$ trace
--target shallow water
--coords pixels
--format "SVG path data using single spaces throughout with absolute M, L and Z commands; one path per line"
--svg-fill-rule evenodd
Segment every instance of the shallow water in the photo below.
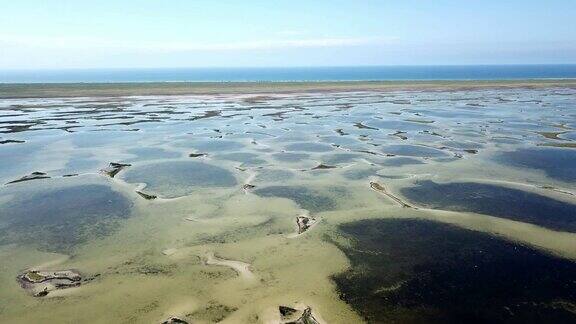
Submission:
M 563 202 L 530 192 L 490 184 L 472 183 L 456 183 L 439 184 L 428 180 L 420 182 L 414 187 L 402 188 L 401 193 L 412 201 L 420 205 L 443 210 L 466 211 L 512 219 L 556 230 L 574 232 L 576 231 L 576 204 Z
M 576 91 L 568 89 L 540 89 L 319 93 L 264 95 L 159 96 L 106 98 L 12 99 L 0 101 L 0 259 L 0 304 L 0 322 L 159 323 L 172 315 L 196 323 L 279 323 L 278 306 L 311 306 L 315 317 L 326 323 L 395 322 L 519 322 L 529 317 L 560 322 L 574 320 L 573 270 L 576 257 L 576 147 Z M 86 278 L 79 287 L 50 291 L 45 297 L 32 297 L 15 278 L 27 269 L 76 270 Z M 495 297 L 497 309 L 470 310 Z M 301 234 L 296 217 L 309 217 L 311 225 Z M 495 290 L 503 284 L 510 284 L 507 294 Z M 475 265 L 496 270 L 500 272 L 476 270 Z M 530 289 L 520 294 L 520 280 Z
M 232 187 L 238 183 L 232 173 L 223 168 L 211 164 L 193 161 L 171 161 L 148 164 L 140 166 L 135 166 L 126 171 L 122 176 L 123 180 L 132 184 L 143 183 L 147 192 L 151 192 L 165 198 L 174 198 L 188 195 L 198 190 L 215 187 Z
M 576 159 L 576 149 L 571 150 L 567 149 L 548 147 L 539 147 L 535 148 L 521 148 L 513 151 L 500 153 L 496 157 L 497 160 L 509 165 L 525 168 L 539 170 L 546 172 L 547 176 L 567 182 L 576 182 L 576 165 L 574 162 Z
M 390 220 L 368 220 L 341 225 L 342 231 L 356 242 L 352 248 L 343 247 L 352 264 L 351 269 L 334 277 L 342 297 L 358 309 L 368 322 L 451 323 L 473 322 L 508 323 L 545 322 L 566 323 L 574 321 L 576 317 L 572 310 L 561 305 L 562 301 L 573 301 L 576 296 L 574 292 L 576 282 L 572 280 L 576 263 L 551 257 L 545 254 L 477 232 L 462 229 L 449 225 L 420 220 Z
M 41 189 L 37 186 L 30 186 L 26 192 L 22 192 L 23 188 L 13 193 L 14 198 L 3 205 L 2 211 L 0 236 L 1 244 L 35 245 L 38 249 L 53 252 L 59 252 L 68 251 L 76 245 L 84 243 L 92 238 L 110 234 L 116 226 L 117 218 L 127 218 L 130 214 L 130 201 L 104 184 L 87 184 L 66 186 L 64 183 L 62 187 Z

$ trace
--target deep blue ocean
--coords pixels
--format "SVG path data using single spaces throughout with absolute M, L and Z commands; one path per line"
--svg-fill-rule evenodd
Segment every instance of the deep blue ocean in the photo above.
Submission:
M 267 82 L 292 81 L 348 81 L 361 80 L 366 81 L 391 80 L 496 80 L 521 79 L 572 78 L 576 78 L 576 64 L 571 65 L 478 65 L 456 66 L 382 66 L 360 67 L 304 67 L 282 68 L 177 68 L 155 69 L 80 69 L 58 70 L 18 70 L 0 71 L 0 83 L 68 83 L 85 82 L 89 83 L 106 82 L 204 82 L 212 81 L 219 82 L 254 82 L 258 81 Z

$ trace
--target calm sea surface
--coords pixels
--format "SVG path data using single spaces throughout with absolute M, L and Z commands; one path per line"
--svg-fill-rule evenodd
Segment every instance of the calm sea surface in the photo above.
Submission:
M 362 80 L 457 80 L 534 79 L 557 78 L 576 78 L 576 65 L 476 65 L 472 66 L 384 66 L 362 67 L 322 67 L 266 68 L 180 68 L 158 69 L 86 69 L 64 70 L 22 70 L 0 71 L 0 83 L 49 83 L 72 82 L 143 82 L 226 81 L 245 82 L 254 81 L 339 81 Z

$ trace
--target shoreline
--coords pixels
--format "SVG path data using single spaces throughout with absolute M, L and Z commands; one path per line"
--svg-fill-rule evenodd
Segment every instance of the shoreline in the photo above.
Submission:
M 290 82 L 160 82 L 82 83 L 0 83 L 0 99 L 37 98 L 103 97 L 148 96 L 193 95 L 244 94 L 284 94 L 330 92 L 347 92 L 370 91 L 388 92 L 397 91 L 461 91 L 472 90 L 524 88 L 529 89 L 556 88 L 565 88 L 576 89 L 576 79 L 535 79 L 509 80 L 452 80 L 386 81 L 312 81 Z

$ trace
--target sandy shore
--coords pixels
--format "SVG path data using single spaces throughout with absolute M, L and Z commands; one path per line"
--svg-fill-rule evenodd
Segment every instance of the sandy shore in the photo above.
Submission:
M 547 79 L 543 80 L 501 80 L 481 81 L 477 80 L 447 81 L 356 81 L 334 82 L 173 82 L 151 83 L 92 83 L 0 84 L 0 99 L 17 98 L 85 97 L 104 97 L 127 96 L 160 95 L 227 94 L 264 94 L 322 92 L 371 91 L 417 91 L 421 90 L 436 91 L 468 90 L 475 89 L 522 88 L 548 88 L 553 87 L 572 88 L 576 89 L 576 79 Z
M 223 266 L 231 268 L 239 274 L 239 276 L 247 280 L 254 280 L 255 276 L 250 269 L 250 264 L 244 262 L 232 260 L 223 259 L 218 257 L 212 252 L 208 252 L 206 255 L 206 264 L 211 265 Z

